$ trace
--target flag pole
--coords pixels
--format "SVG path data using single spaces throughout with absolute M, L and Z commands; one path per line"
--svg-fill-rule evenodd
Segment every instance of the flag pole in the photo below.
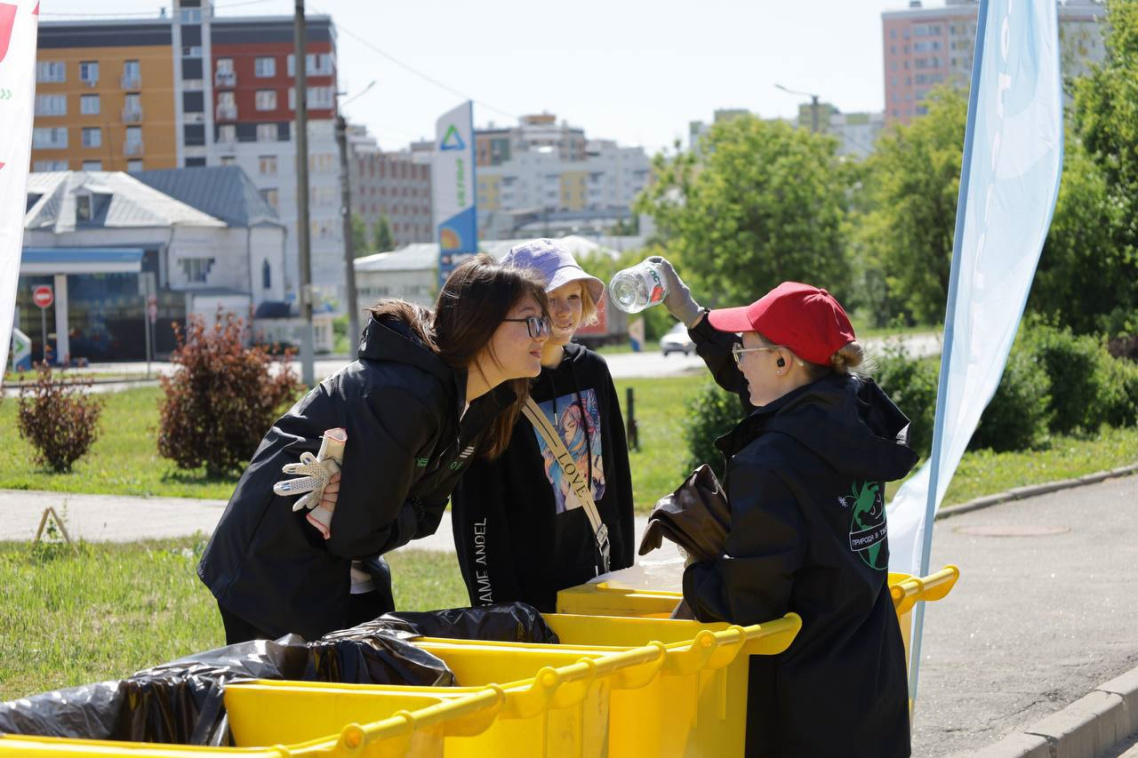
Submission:
M 938 496 L 948 383 L 954 343 L 954 327 L 960 272 L 960 260 L 967 201 L 971 177 L 971 168 L 980 77 L 983 61 L 988 18 L 989 0 L 980 0 L 965 135 L 955 225 L 941 364 L 934 422 L 934 433 L 930 456 L 930 479 L 927 492 L 926 511 L 923 527 L 919 577 L 927 576 L 929 571 L 934 520 L 939 500 Z M 909 678 L 909 702 L 916 704 L 925 603 L 916 603 L 910 647 Z

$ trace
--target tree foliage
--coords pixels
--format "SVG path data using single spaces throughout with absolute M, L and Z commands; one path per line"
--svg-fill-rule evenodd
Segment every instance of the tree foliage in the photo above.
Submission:
M 636 209 L 655 218 L 661 242 L 683 277 L 696 285 L 696 296 L 706 305 L 747 303 L 785 280 L 803 281 L 833 290 L 840 298 L 847 289 L 849 270 L 845 257 L 844 221 L 847 195 L 843 180 L 845 175 L 832 138 L 747 115 L 715 124 L 698 153 L 654 157 L 655 182 L 639 198 Z
M 374 228 L 375 240 L 375 245 L 374 247 L 377 252 L 387 252 L 395 249 L 395 243 L 388 217 L 384 214 L 376 223 Z
M 946 307 L 967 110 L 964 94 L 946 87 L 933 91 L 927 100 L 928 113 L 908 125 L 898 125 L 879 139 L 876 151 L 864 166 L 864 182 L 854 238 L 862 304 L 868 307 L 877 326 L 885 326 L 899 317 L 910 322 L 936 323 L 943 319 Z
M 367 223 L 358 214 L 353 214 L 351 218 L 351 228 L 353 252 L 354 257 L 361 257 L 375 251 L 371 249 L 368 237 Z

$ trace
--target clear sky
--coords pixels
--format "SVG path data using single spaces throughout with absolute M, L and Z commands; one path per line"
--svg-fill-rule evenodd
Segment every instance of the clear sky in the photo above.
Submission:
M 689 120 L 710 120 L 716 108 L 747 108 L 768 117 L 794 115 L 801 98 L 775 89 L 775 84 L 819 95 L 843 111 L 881 110 L 883 101 L 881 11 L 907 5 L 897 0 L 722 0 L 575 0 L 558 4 L 518 0 L 308 0 L 306 12 L 330 14 L 337 26 L 340 87 L 351 96 L 375 80 L 375 87 L 343 109 L 351 121 L 366 124 L 384 149 L 398 149 L 412 140 L 433 135 L 435 118 L 467 97 L 474 98 L 476 126 L 513 124 L 519 115 L 546 111 L 585 129 L 588 137 L 642 145 L 653 152 L 687 136 Z M 172 0 L 41 0 L 41 20 L 74 20 L 114 13 L 155 15 Z M 292 15 L 295 0 L 214 0 L 217 16 Z M 406 70 L 383 53 L 453 90 L 444 89 Z

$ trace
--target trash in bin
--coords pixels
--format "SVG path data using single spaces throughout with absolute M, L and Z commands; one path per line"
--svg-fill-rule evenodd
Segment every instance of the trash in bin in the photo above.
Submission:
M 232 745 L 224 705 L 224 688 L 231 682 L 256 679 L 310 681 L 364 684 L 402 684 L 424 686 L 453 686 L 455 677 L 443 661 L 432 654 L 382 631 L 355 630 L 355 634 L 309 643 L 291 634 L 274 641 L 258 640 L 215 649 L 141 671 L 122 681 L 110 681 L 47 693 L 0 704 L 0 732 L 37 736 L 218 746 Z
M 558 638 L 545 622 L 538 610 L 524 603 L 515 602 L 487 606 L 416 612 L 392 612 L 351 628 L 327 633 L 322 640 L 335 640 L 364 633 L 378 633 L 404 640 L 422 637 L 489 641 L 557 644 Z

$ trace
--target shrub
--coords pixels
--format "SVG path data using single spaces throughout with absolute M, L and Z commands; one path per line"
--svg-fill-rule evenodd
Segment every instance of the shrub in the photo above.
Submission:
M 1104 420 L 1109 424 L 1116 427 L 1133 426 L 1138 423 L 1138 365 L 1128 360 L 1111 358 L 1107 362 L 1106 376 L 1107 376 Z
M 683 433 L 688 452 L 685 471 L 679 472 L 684 478 L 696 467 L 703 463 L 708 463 L 720 478 L 724 475 L 724 456 L 713 443 L 716 439 L 732 430 L 745 416 L 739 398 L 723 390 L 713 382 L 708 382 L 692 397 L 685 402 L 686 414 L 683 424 Z
M 1108 418 L 1112 402 L 1110 385 L 1113 360 L 1095 336 L 1075 336 L 1068 327 L 1061 329 L 1042 323 L 1035 323 L 1027 333 L 1027 346 L 1034 354 L 1039 364 L 1049 376 L 1054 414 L 1050 428 L 1054 433 L 1067 434 L 1080 430 L 1092 434 Z
M 301 384 L 291 376 L 287 352 L 278 372 L 271 371 L 272 358 L 262 347 L 245 348 L 246 329 L 243 320 L 230 313 L 219 313 L 214 326 L 207 326 L 203 317 L 192 315 L 184 328 L 174 326 L 177 347 L 170 360 L 178 366 L 175 375 L 160 379 L 165 396 L 160 405 L 159 453 L 184 469 L 195 469 L 204 465 L 209 476 L 220 476 L 240 468 L 249 460 L 284 404 L 294 399 Z
M 36 364 L 36 379 L 31 385 L 22 387 L 19 394 L 18 424 L 21 436 L 30 442 L 36 450 L 35 462 L 58 472 L 69 472 L 76 461 L 86 454 L 98 436 L 98 423 L 103 405 L 100 400 L 86 393 L 91 384 L 89 380 L 66 380 L 54 374 L 48 363 Z
M 889 346 L 875 360 L 876 366 L 875 379 L 882 389 L 910 420 L 909 445 L 922 457 L 927 456 L 931 450 L 939 371 L 939 358 L 918 359 L 910 356 L 903 346 Z
M 997 390 L 982 416 L 978 427 L 969 444 L 969 449 L 987 448 L 997 452 L 1026 450 L 1038 447 L 1046 438 L 1053 411 L 1050 379 L 1033 354 L 1018 342 L 1011 351 Z

